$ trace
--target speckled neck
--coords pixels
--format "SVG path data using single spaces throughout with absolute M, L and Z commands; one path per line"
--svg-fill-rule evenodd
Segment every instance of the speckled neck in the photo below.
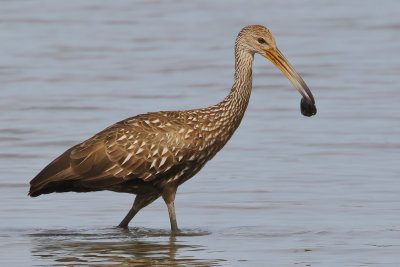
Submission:
M 231 125 L 234 131 L 238 127 L 244 115 L 246 109 L 248 105 L 251 93 L 252 85 L 252 65 L 255 55 L 242 48 L 237 44 L 235 48 L 235 68 L 234 83 L 230 92 L 226 98 L 217 105 L 220 108 L 225 110 L 226 121 Z
M 243 116 L 248 104 L 251 93 L 252 85 L 252 66 L 254 58 L 254 54 L 250 53 L 244 49 L 239 48 L 241 47 L 236 46 L 235 51 L 235 68 L 234 83 L 230 92 L 226 99 L 230 104 L 232 111 L 238 115 Z
M 209 114 L 213 121 L 211 125 L 207 126 L 206 131 L 214 132 L 213 133 L 214 138 L 220 142 L 219 150 L 228 141 L 239 126 L 248 105 L 251 93 L 252 85 L 252 65 L 254 58 L 254 54 L 250 52 L 241 46 L 237 42 L 235 48 L 235 68 L 234 83 L 230 92 L 226 98 L 219 103 L 208 108 L 198 110 L 199 114 Z

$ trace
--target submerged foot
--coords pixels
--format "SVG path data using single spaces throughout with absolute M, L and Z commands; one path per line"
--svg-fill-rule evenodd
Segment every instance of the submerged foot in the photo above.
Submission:
M 126 224 L 120 223 L 118 226 L 119 228 L 128 229 L 128 224 Z
M 180 234 L 182 233 L 181 230 L 177 229 L 171 229 L 171 236 L 181 235 Z

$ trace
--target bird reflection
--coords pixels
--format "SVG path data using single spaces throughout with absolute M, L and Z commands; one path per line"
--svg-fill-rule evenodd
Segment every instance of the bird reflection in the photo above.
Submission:
M 53 265 L 58 263 L 63 265 L 96 264 L 121 265 L 129 264 L 129 266 L 160 265 L 187 266 L 189 265 L 214 266 L 220 265 L 222 260 L 218 259 L 199 259 L 192 256 L 190 252 L 197 251 L 206 251 L 205 247 L 198 245 L 192 245 L 180 240 L 186 236 L 192 236 L 205 235 L 209 234 L 208 232 L 192 230 L 184 230 L 181 237 L 171 236 L 169 231 L 164 230 L 144 229 L 134 228 L 130 230 L 109 228 L 98 230 L 67 230 L 63 229 L 53 230 L 45 230 L 29 235 L 32 239 L 32 248 L 31 253 L 34 260 L 41 264 L 49 264 Z

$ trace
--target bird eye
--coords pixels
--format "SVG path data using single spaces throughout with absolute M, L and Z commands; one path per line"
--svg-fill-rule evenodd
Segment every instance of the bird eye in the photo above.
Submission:
M 266 41 L 262 38 L 258 38 L 258 42 L 261 44 L 266 43 Z

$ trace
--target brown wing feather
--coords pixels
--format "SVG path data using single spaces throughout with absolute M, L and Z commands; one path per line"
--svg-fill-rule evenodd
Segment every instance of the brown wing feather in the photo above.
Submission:
M 150 113 L 130 118 L 108 128 L 82 143 L 75 146 L 68 150 L 42 170 L 31 182 L 30 196 L 35 196 L 44 193 L 72 191 L 78 191 L 105 190 L 112 186 L 134 179 L 139 179 L 146 182 L 152 181 L 173 167 L 182 163 L 197 152 L 191 148 L 194 139 L 199 138 L 197 132 L 183 121 L 177 118 L 177 114 L 170 114 L 173 116 L 160 116 L 161 113 Z

